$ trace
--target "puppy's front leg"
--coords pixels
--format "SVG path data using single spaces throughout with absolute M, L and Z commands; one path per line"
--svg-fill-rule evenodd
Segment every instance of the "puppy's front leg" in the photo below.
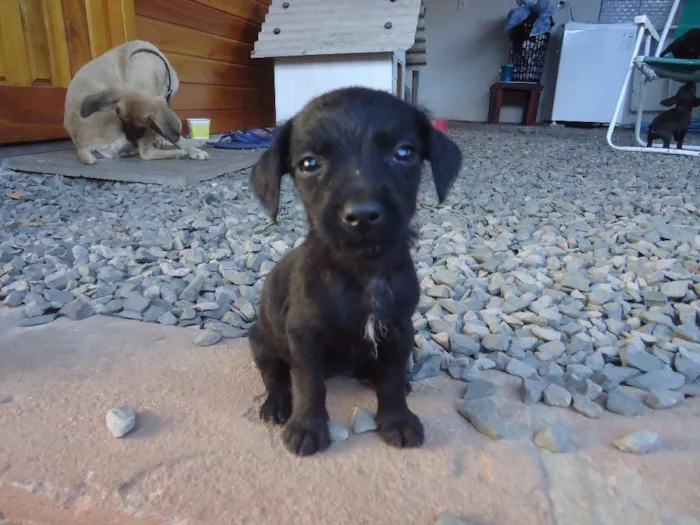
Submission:
M 312 337 L 293 332 L 289 334 L 291 360 L 290 367 L 292 391 L 292 414 L 283 432 L 283 440 L 287 448 L 293 453 L 300 456 L 307 456 L 326 449 L 330 446 L 330 437 L 328 427 L 329 417 L 326 408 L 326 389 L 322 358 Z
M 408 407 L 406 400 L 406 362 L 413 345 L 413 328 L 410 319 L 402 321 L 390 329 L 387 334 L 378 344 L 378 357 L 376 374 L 375 378 L 377 391 L 378 409 L 376 418 L 380 435 L 389 445 L 400 448 L 420 447 L 424 441 L 424 431 L 423 426 L 419 419 Z
M 205 151 L 194 146 L 194 141 L 186 138 L 182 137 L 176 143 L 177 147 L 187 152 L 188 157 L 193 160 L 210 160 L 210 155 Z

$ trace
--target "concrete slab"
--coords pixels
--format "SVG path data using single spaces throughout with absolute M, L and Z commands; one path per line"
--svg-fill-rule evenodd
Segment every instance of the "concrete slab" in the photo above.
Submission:
M 187 159 L 144 161 L 136 157 L 113 159 L 101 159 L 97 164 L 90 166 L 81 163 L 73 149 L 18 156 L 4 160 L 4 168 L 25 172 L 62 175 L 70 177 L 81 177 L 94 179 L 179 186 L 185 186 L 199 182 L 210 180 L 226 173 L 230 173 L 249 168 L 254 164 L 264 150 L 224 150 L 212 148 L 205 148 L 212 158 L 208 161 L 195 161 Z
M 374 432 L 353 437 L 312 458 L 295 458 L 282 447 L 279 430 L 260 423 L 256 416 L 263 388 L 253 366 L 246 340 L 225 342 L 202 349 L 191 344 L 195 330 L 98 317 L 75 323 L 63 318 L 51 324 L 32 328 L 17 327 L 22 312 L 0 308 L 0 511 L 10 523 L 41 525 L 165 524 L 174 525 L 227 524 L 269 525 L 316 524 L 359 525 L 432 524 L 439 513 L 446 510 L 477 525 L 700 525 L 700 399 L 689 400 L 676 408 L 631 419 L 607 413 L 601 420 L 589 420 L 569 410 L 526 406 L 517 400 L 519 380 L 494 371 L 486 375 L 500 385 L 495 399 L 503 415 L 515 417 L 525 430 L 518 441 L 492 441 L 477 432 L 454 411 L 465 384 L 442 377 L 419 382 L 408 402 L 426 424 L 426 446 L 405 452 L 387 447 Z M 375 409 L 375 394 L 348 378 L 330 381 L 328 403 L 332 420 L 348 426 L 354 405 Z M 559 419 L 570 428 L 579 452 L 556 455 L 532 446 L 532 432 Z M 664 443 L 661 452 L 644 456 L 627 455 L 612 448 L 611 440 L 642 428 L 659 432 Z M 110 436 L 103 421 L 108 408 L 124 404 L 137 410 L 137 429 L 122 440 Z

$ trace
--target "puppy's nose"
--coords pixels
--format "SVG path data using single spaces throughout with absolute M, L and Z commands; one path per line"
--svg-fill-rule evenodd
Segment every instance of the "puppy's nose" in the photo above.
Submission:
M 377 225 L 382 221 L 383 217 L 382 209 L 379 203 L 375 201 L 365 201 L 363 202 L 351 202 L 346 204 L 342 211 L 342 219 L 345 224 L 353 228 L 361 230 L 367 230 Z

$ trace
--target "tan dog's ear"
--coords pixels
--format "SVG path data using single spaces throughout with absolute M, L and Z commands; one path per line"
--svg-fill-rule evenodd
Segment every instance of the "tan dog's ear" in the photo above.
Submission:
M 118 94 L 115 90 L 110 88 L 95 94 L 87 96 L 83 99 L 80 110 L 80 114 L 82 118 L 86 118 L 96 112 L 102 111 L 106 109 L 111 109 L 116 106 L 120 98 Z
M 159 134 L 175 144 L 180 140 L 181 127 L 181 123 L 174 111 L 169 107 L 164 104 L 150 116 L 151 124 L 151 128 Z

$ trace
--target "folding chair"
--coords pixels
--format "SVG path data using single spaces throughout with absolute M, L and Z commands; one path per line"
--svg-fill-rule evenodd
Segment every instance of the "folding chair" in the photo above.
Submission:
M 674 28 L 672 39 L 677 39 L 691 28 L 700 27 L 700 0 L 685 0 L 676 25 L 672 25 L 679 7 L 681 0 L 674 0 L 671 10 L 661 35 L 654 28 L 646 15 L 637 16 L 634 21 L 638 28 L 635 45 L 626 76 L 618 98 L 614 112 L 607 131 L 607 142 L 612 148 L 622 151 L 633 151 L 693 156 L 700 156 L 700 146 L 683 145 L 683 149 L 665 148 L 659 146 L 647 147 L 640 134 L 644 107 L 644 92 L 647 85 L 657 79 L 669 79 L 680 82 L 700 82 L 700 59 L 681 59 L 659 56 L 666 46 L 666 41 L 671 29 Z M 635 125 L 635 138 L 640 146 L 620 146 L 613 143 L 613 134 L 624 103 L 635 68 L 642 72 L 643 78 Z M 657 42 L 655 53 L 651 55 L 651 38 Z M 640 50 L 644 43 L 644 53 L 640 55 Z

